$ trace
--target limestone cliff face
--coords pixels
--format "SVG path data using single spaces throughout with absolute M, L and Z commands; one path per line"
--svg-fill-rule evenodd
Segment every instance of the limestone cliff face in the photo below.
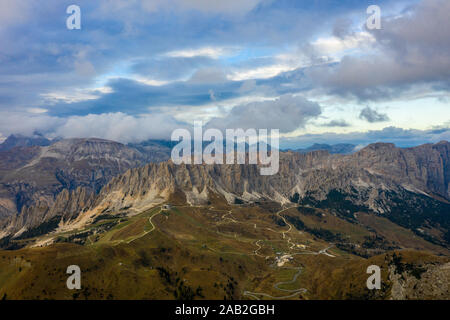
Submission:
M 0 217 L 14 216 L 22 211 L 22 207 L 37 206 L 52 206 L 58 194 L 65 189 L 73 190 L 80 186 L 89 188 L 98 192 L 111 178 L 129 169 L 144 164 L 146 157 L 136 150 L 116 142 L 99 139 L 66 139 L 54 143 L 49 146 L 36 146 L 28 148 L 16 148 L 0 153 Z
M 313 169 L 323 169 L 331 164 L 328 152 L 313 152 L 308 154 L 288 153 L 281 153 L 280 168 L 278 174 L 271 176 L 261 176 L 259 165 L 175 165 L 170 161 L 157 164 L 151 163 L 141 168 L 131 169 L 124 174 L 114 178 L 100 192 L 97 204 L 108 199 L 117 199 L 117 194 L 121 195 L 124 202 L 123 206 L 129 206 L 144 199 L 157 198 L 165 198 L 176 190 L 180 190 L 186 194 L 187 201 L 193 204 L 205 202 L 209 192 L 221 193 L 230 203 L 236 198 L 258 199 L 263 197 L 282 202 L 287 201 L 292 192 L 301 182 L 302 172 L 309 172 Z
M 305 154 L 293 152 L 280 153 L 280 168 L 278 174 L 271 176 L 261 176 L 258 165 L 176 165 L 171 162 L 151 163 L 139 168 L 133 168 L 115 177 L 95 195 L 82 187 L 71 192 L 64 191 L 57 198 L 54 205 L 50 206 L 43 204 L 24 209 L 20 215 L 2 228 L 10 232 L 18 232 L 22 227 L 29 228 L 58 214 L 66 221 L 77 217 L 85 212 L 114 212 L 140 209 L 165 201 L 176 192 L 182 192 L 189 204 L 202 204 L 209 200 L 211 193 L 219 194 L 232 204 L 237 199 L 248 201 L 264 198 L 283 203 L 289 202 L 295 196 L 300 199 L 308 197 L 316 201 L 325 200 L 332 190 L 337 190 L 346 196 L 354 205 L 363 206 L 377 213 L 387 213 L 392 202 L 392 194 L 410 197 L 410 192 L 425 197 L 450 200 L 449 177 L 450 172 L 449 161 L 450 142 L 442 142 L 434 145 L 425 145 L 414 148 L 400 149 L 391 144 L 373 144 L 351 155 L 331 155 L 325 151 L 316 151 Z
M 404 149 L 396 148 L 391 144 L 376 144 L 370 145 L 350 157 L 354 161 L 349 161 L 348 164 L 358 166 L 381 176 L 390 177 L 399 184 L 409 185 L 423 191 L 428 191 L 450 200 L 450 190 L 449 186 L 450 178 L 450 143 L 444 141 L 434 145 L 428 144 L 413 148 Z
M 49 206 L 47 202 L 38 202 L 34 205 L 29 207 L 23 207 L 22 212 L 18 215 L 9 218 L 3 221 L 0 225 L 3 234 L 13 235 L 17 238 L 25 231 L 38 226 L 43 222 L 58 216 L 61 221 L 68 221 L 74 219 L 86 209 L 94 205 L 96 194 L 89 188 L 79 187 L 72 191 L 65 189 L 59 193 L 51 206 Z
M 377 144 L 371 145 L 352 155 L 331 155 L 324 151 L 317 151 L 306 154 L 290 152 L 280 154 L 280 168 L 278 174 L 271 176 L 261 176 L 257 165 L 176 165 L 169 161 L 158 164 L 149 164 L 141 168 L 132 169 L 120 176 L 113 178 L 108 185 L 103 188 L 99 195 L 96 204 L 109 199 L 116 207 L 129 207 L 145 200 L 165 199 L 177 189 L 185 192 L 187 201 L 191 203 L 206 202 L 208 193 L 213 192 L 221 194 L 231 203 L 236 198 L 247 200 L 266 198 L 281 202 L 287 202 L 297 192 L 300 197 L 311 195 L 318 199 L 325 199 L 331 190 L 340 190 L 348 194 L 355 193 L 362 203 L 376 210 L 375 200 L 380 199 L 383 190 L 399 192 L 406 190 L 421 194 L 438 197 L 450 200 L 449 187 L 449 142 L 443 142 L 435 145 L 428 145 L 407 149 L 399 149 L 390 144 Z

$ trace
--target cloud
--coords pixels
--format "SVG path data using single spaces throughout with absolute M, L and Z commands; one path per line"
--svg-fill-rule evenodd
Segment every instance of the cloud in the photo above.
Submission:
M 248 104 L 234 107 L 227 116 L 218 118 L 218 117 L 211 119 L 206 126 L 211 128 L 226 129 L 234 129 L 238 128 L 247 129 L 251 128 L 260 129 L 279 129 L 281 133 L 285 133 L 293 131 L 305 125 L 308 121 L 317 117 L 322 113 L 321 106 L 300 96 L 284 95 L 277 99 L 269 101 L 255 102 Z
M 248 0 L 244 1 L 240 0 L 215 1 L 207 0 L 176 0 L 175 2 L 179 4 L 182 7 L 188 9 L 193 9 L 198 10 L 204 12 L 215 13 L 238 14 L 244 14 L 254 9 L 257 5 L 264 1 L 258 0 Z
M 114 113 L 90 114 L 83 116 L 73 116 L 65 118 L 36 113 L 6 112 L 0 112 L 0 137 L 4 138 L 12 134 L 20 134 L 26 136 L 32 136 L 35 132 L 39 132 L 50 138 L 58 137 L 67 138 L 85 138 L 94 137 L 107 139 L 125 143 L 141 141 L 149 139 L 170 139 L 172 131 L 178 128 L 187 128 L 189 125 L 175 120 L 172 116 L 163 114 L 148 114 L 137 116 L 128 115 L 120 112 Z
M 97 92 L 97 98 L 69 103 L 63 102 L 48 106 L 49 114 L 57 116 L 66 116 L 123 112 L 129 114 L 136 115 L 148 113 L 150 110 L 161 107 L 195 106 L 199 108 L 211 102 L 211 91 L 213 91 L 216 101 L 223 101 L 241 96 L 243 93 L 239 91 L 242 82 L 227 81 L 220 69 L 208 69 L 201 71 L 195 75 L 188 81 L 181 81 L 158 85 L 152 85 L 145 81 L 139 81 L 127 78 L 121 78 L 111 79 L 105 86 L 111 89 L 105 93 Z
M 437 131 L 432 129 L 428 130 L 404 129 L 396 127 L 387 127 L 381 130 L 373 130 L 366 132 L 356 132 L 336 134 L 332 132 L 320 134 L 307 134 L 292 138 L 285 138 L 280 142 L 281 148 L 303 148 L 308 147 L 315 143 L 337 144 L 340 143 L 350 143 L 356 145 L 364 146 L 373 143 L 380 142 L 393 143 L 400 147 L 410 147 L 428 143 L 436 143 L 442 141 L 450 141 L 450 126 Z
M 142 126 L 142 136 L 164 136 L 169 129 L 145 117 L 150 114 L 168 127 L 175 121 L 169 116 L 156 113 L 162 110 L 180 119 L 189 112 L 189 119 L 215 117 L 216 126 L 279 127 L 285 133 L 303 126 L 321 112 L 320 105 L 299 98 L 300 93 L 314 101 L 330 101 L 327 93 L 335 94 L 341 105 L 350 100 L 401 99 L 403 90 L 417 91 L 417 85 L 425 83 L 430 90 L 448 91 L 450 85 L 448 1 L 424 0 L 395 16 L 383 15 L 383 30 L 368 31 L 355 28 L 352 18 L 364 16 L 368 1 L 342 0 L 337 6 L 335 0 L 307 1 L 238 0 L 222 1 L 196 0 L 123 0 L 77 1 L 82 10 L 82 31 L 68 31 L 65 27 L 67 2 L 58 0 L 36 2 L 29 0 L 2 0 L 0 4 L 0 113 L 6 117 L 0 121 L 0 132 L 33 131 L 57 132 L 63 136 L 96 135 L 113 138 L 114 124 L 126 140 L 142 137 L 133 128 Z M 330 128 L 348 126 L 346 115 L 322 125 Z M 382 119 L 384 115 L 374 111 L 363 119 Z M 390 0 L 379 0 L 382 9 L 391 7 Z M 218 114 L 235 106 L 226 117 L 219 118 Z M 152 124 L 152 130 L 145 128 L 144 119 Z M 423 119 L 424 123 L 434 123 L 432 119 Z M 269 100 L 260 103 L 247 102 Z M 125 130 L 127 124 L 133 127 Z
M 70 3 L 58 0 L 50 0 L 38 2 L 29 0 L 2 0 L 0 4 L 0 66 L 0 110 L 24 111 L 29 108 L 44 108 L 54 115 L 85 115 L 90 113 L 147 111 L 139 99 L 134 107 L 134 100 L 104 103 L 108 98 L 100 96 L 98 110 L 92 102 L 76 104 L 59 104 L 52 108 L 46 98 L 57 93 L 72 96 L 71 92 L 103 86 L 112 79 L 125 78 L 136 80 L 141 78 L 172 82 L 189 79 L 193 74 L 208 81 L 204 70 L 222 68 L 228 77 L 228 67 L 236 77 L 227 78 L 237 83 L 245 78 L 270 77 L 293 67 L 273 57 L 288 44 L 302 42 L 322 28 L 317 19 L 333 18 L 337 11 L 342 12 L 351 6 L 346 3 L 338 8 L 334 6 L 327 8 L 317 3 L 312 4 L 289 1 L 255 0 L 242 1 L 176 0 L 124 0 L 76 1 L 82 12 L 82 29 L 70 31 L 65 28 L 66 8 Z M 188 85 L 173 84 L 174 92 L 153 89 L 145 105 L 162 104 L 191 104 L 203 99 L 210 101 L 208 91 L 213 90 L 218 100 L 237 96 L 235 83 L 230 82 L 220 88 L 194 88 Z M 238 62 L 265 57 L 266 65 L 247 68 Z M 189 89 L 194 93 L 189 98 Z
M 85 137 L 97 137 L 126 143 L 141 141 L 151 138 L 158 139 L 169 139 L 172 131 L 177 128 L 186 126 L 176 121 L 172 116 L 160 114 L 151 114 L 139 116 L 132 116 L 119 112 L 117 113 L 108 113 L 96 115 L 91 114 L 84 116 L 75 116 L 71 117 L 62 125 L 55 129 L 55 134 L 64 138 Z
M 295 70 L 295 68 L 290 65 L 281 63 L 274 62 L 276 63 L 270 65 L 260 66 L 254 68 L 248 69 L 240 69 L 232 73 L 229 77 L 231 79 L 237 81 L 256 79 L 269 79 L 274 77 L 287 71 Z
M 189 80 L 190 83 L 206 84 L 217 83 L 222 83 L 227 82 L 227 78 L 226 75 L 223 70 L 219 68 L 212 67 L 210 68 L 203 68 L 196 71 Z
M 373 109 L 369 107 L 365 107 L 365 108 L 361 110 L 359 117 L 359 118 L 367 121 L 371 123 L 382 122 L 384 122 L 389 121 L 389 117 L 385 114 L 380 113 Z
M 0 11 L 10 18 L 1 19 L 0 38 L 0 66 L 0 110 L 26 111 L 31 108 L 47 109 L 50 114 L 56 116 L 86 115 L 92 113 L 123 112 L 128 114 L 147 113 L 149 107 L 156 105 L 201 105 L 211 101 L 210 90 L 218 101 L 244 95 L 239 90 L 242 83 L 238 81 L 227 81 L 227 59 L 240 52 L 239 48 L 267 41 L 267 34 L 264 30 L 270 29 L 271 42 L 283 43 L 287 31 L 277 23 L 282 19 L 285 23 L 306 25 L 310 22 L 300 21 L 293 12 L 280 8 L 277 15 L 267 16 L 266 12 L 272 12 L 269 1 L 234 1 L 220 2 L 174 0 L 180 6 L 168 6 L 165 1 L 159 1 L 162 7 L 158 7 L 157 1 L 117 0 L 95 2 L 82 0 L 77 3 L 82 9 L 82 30 L 68 31 L 65 26 L 67 3 L 55 0 L 36 3 L 30 0 L 4 1 L 0 2 Z M 110 82 L 114 92 L 91 95 L 93 88 L 107 86 Z M 246 20 L 235 17 L 234 12 L 249 12 L 256 9 Z M 157 5 L 156 11 L 143 9 L 143 5 L 149 6 L 151 2 Z M 232 14 L 218 18 L 214 15 L 226 11 Z M 142 87 L 144 83 L 168 85 Z M 250 59 L 244 54 L 239 59 Z M 192 78 L 190 83 L 182 82 Z M 261 17 L 267 18 L 263 24 Z M 304 29 L 311 31 L 313 27 Z
M 344 38 L 351 34 L 352 34 L 352 20 L 349 18 L 345 18 L 341 17 L 336 20 L 333 26 L 333 28 L 332 32 L 333 36 L 340 38 Z
M 324 124 L 323 124 L 320 126 L 327 127 L 347 127 L 351 126 L 348 122 L 342 119 L 338 120 L 333 120 Z
M 60 118 L 34 112 L 27 113 L 23 112 L 1 111 L 0 114 L 0 136 L 6 137 L 12 134 L 21 134 L 26 136 L 30 136 L 34 134 L 34 132 L 39 132 L 44 134 L 48 134 L 56 128 L 64 123 L 64 120 Z
M 413 5 L 400 15 L 389 17 L 383 17 L 381 30 L 367 30 L 376 41 L 372 43 L 372 47 L 364 54 L 345 56 L 335 67 L 324 66 L 320 69 L 315 70 L 309 74 L 317 83 L 325 87 L 330 93 L 345 96 L 352 96 L 362 100 L 377 100 L 390 98 L 415 85 L 426 83 L 440 83 L 449 84 L 450 75 L 450 22 L 448 18 L 450 10 L 450 2 L 446 0 L 425 0 Z M 345 26 L 343 31 L 339 29 L 334 33 L 346 36 Z
M 196 10 L 204 13 L 217 14 L 227 14 L 231 15 L 235 14 L 239 15 L 244 14 L 252 10 L 260 3 L 265 1 L 259 0 L 247 0 L 245 1 L 237 0 L 217 1 L 207 0 L 103 0 L 104 10 L 124 10 L 133 7 L 137 7 L 147 12 L 153 12 L 169 10 L 178 11 L 183 11 Z
M 169 57 L 163 56 L 161 57 L 148 57 L 134 62 L 130 68 L 132 73 L 136 75 L 148 77 L 155 79 L 169 81 L 179 81 L 191 77 L 199 68 L 212 67 L 217 66 L 216 62 L 208 57 L 199 56 L 197 57 Z
M 171 51 L 164 54 L 164 56 L 175 58 L 186 58 L 203 57 L 207 57 L 213 59 L 217 59 L 220 57 L 230 54 L 234 51 L 230 48 L 218 47 L 200 47 L 202 48 L 190 49 L 183 49 Z
M 30 108 L 26 110 L 30 113 L 39 114 L 47 113 L 48 111 L 47 109 L 39 108 Z
M 338 37 L 336 36 L 319 38 L 312 43 L 312 48 L 318 53 L 326 55 L 331 55 L 343 52 L 347 50 L 354 49 L 359 49 L 363 47 L 367 47 L 371 45 L 376 40 L 370 33 L 366 32 L 360 32 Z
M 11 134 L 20 134 L 31 137 L 35 132 L 39 132 L 50 138 L 58 136 L 63 138 L 82 137 L 96 137 L 118 141 L 123 143 L 134 142 L 150 139 L 169 139 L 173 130 L 177 128 L 191 129 L 191 125 L 186 123 L 175 120 L 172 116 L 164 114 L 147 114 L 138 116 L 128 115 L 120 112 L 62 118 L 49 116 L 45 114 L 29 114 L 13 112 L 0 112 L 0 136 L 4 138 Z M 283 97 L 277 101 L 268 101 L 250 104 L 260 112 L 254 112 L 244 109 L 233 110 L 227 117 L 212 119 L 206 126 L 220 129 L 233 128 L 278 129 L 282 132 L 290 132 L 298 126 L 302 126 L 310 119 L 317 117 L 319 113 L 318 105 L 298 97 Z M 450 122 L 439 125 L 428 130 L 404 129 L 396 127 L 387 127 L 381 130 L 375 130 L 364 132 L 339 133 L 331 132 L 320 134 L 306 134 L 290 138 L 281 138 L 281 148 L 304 148 L 316 143 L 325 143 L 329 144 L 346 143 L 363 146 L 374 142 L 390 142 L 402 147 L 408 147 L 428 143 L 434 143 L 445 140 L 450 142 Z M 292 104 L 303 111 L 297 113 L 297 121 L 288 122 L 286 118 L 295 113 L 283 114 L 277 106 L 287 99 L 296 102 Z M 267 118 L 274 118 L 274 122 L 265 120 L 261 113 Z M 240 118 L 240 124 L 234 119 Z

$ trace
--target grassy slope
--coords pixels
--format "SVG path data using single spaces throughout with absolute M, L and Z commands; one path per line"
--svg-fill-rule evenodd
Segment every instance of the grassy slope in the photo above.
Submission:
M 333 248 L 327 251 L 337 257 L 305 253 L 316 252 L 330 246 L 327 242 L 294 228 L 283 239 L 282 232 L 289 228 L 275 224 L 273 217 L 277 209 L 263 206 L 231 206 L 215 203 L 214 207 L 204 208 L 180 206 L 159 214 L 159 208 L 154 208 L 120 223 L 105 233 L 89 237 L 84 246 L 70 243 L 60 243 L 42 248 L 29 248 L 16 251 L 0 251 L 0 298 L 13 299 L 176 299 L 185 298 L 233 299 L 246 298 L 242 294 L 245 290 L 267 293 L 277 297 L 287 295 L 273 287 L 274 283 L 290 280 L 297 271 L 293 268 L 302 267 L 302 272 L 295 283 L 283 285 L 284 289 L 306 288 L 307 292 L 293 299 L 374 298 L 365 286 L 367 265 L 377 264 L 382 267 L 384 280 L 388 276 L 384 255 L 373 257 L 367 260 Z M 300 216 L 309 227 L 318 227 L 343 232 L 353 241 L 361 241 L 368 231 L 360 226 L 352 224 L 330 215 L 319 217 L 302 213 L 294 208 L 283 213 Z M 73 264 L 79 265 L 82 271 L 82 289 L 73 291 L 66 289 L 66 267 Z M 273 267 L 278 252 L 302 254 L 293 255 L 293 260 L 280 267 Z M 404 252 L 405 260 L 441 259 L 424 253 L 412 253 Z M 291 238 L 292 243 L 307 245 L 307 250 L 291 249 L 286 237 Z M 99 221 L 96 226 L 106 222 Z M 149 221 L 150 217 L 155 229 Z

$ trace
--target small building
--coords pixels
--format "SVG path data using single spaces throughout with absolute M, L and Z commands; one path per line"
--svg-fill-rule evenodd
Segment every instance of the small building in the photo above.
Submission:
M 170 210 L 172 207 L 172 205 L 170 204 L 165 204 L 162 206 L 162 210 Z

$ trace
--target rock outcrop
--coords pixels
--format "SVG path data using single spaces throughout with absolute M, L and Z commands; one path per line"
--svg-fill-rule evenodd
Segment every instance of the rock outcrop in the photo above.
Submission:
M 21 212 L 23 207 L 35 206 L 51 206 L 58 194 L 64 190 L 74 190 L 78 187 L 85 187 L 97 192 L 113 177 L 131 168 L 139 166 L 146 162 L 146 157 L 136 150 L 119 143 L 100 139 L 68 139 L 56 142 L 49 146 L 41 147 L 36 146 L 28 148 L 17 148 L 4 152 L 0 152 L 0 217 L 14 216 Z

